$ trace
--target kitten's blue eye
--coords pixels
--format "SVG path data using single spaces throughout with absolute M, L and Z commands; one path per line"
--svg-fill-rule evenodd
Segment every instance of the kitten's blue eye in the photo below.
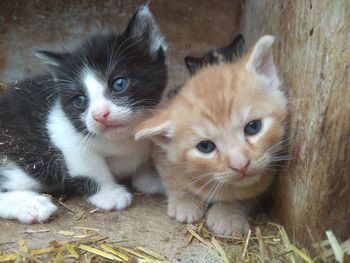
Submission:
M 82 108 L 86 106 L 87 102 L 87 98 L 83 95 L 78 95 L 74 97 L 73 102 L 74 106 L 78 108 Z
M 245 126 L 244 131 L 245 135 L 252 136 L 258 133 L 261 129 L 262 125 L 262 121 L 260 120 L 254 120 L 250 122 Z
M 120 93 L 124 91 L 128 88 L 129 82 L 129 80 L 128 79 L 123 77 L 118 77 L 120 78 L 117 78 L 113 81 L 112 86 L 112 91 L 117 92 L 115 93 Z
M 213 152 L 216 148 L 216 146 L 212 141 L 206 140 L 204 141 L 200 141 L 202 142 L 198 143 L 196 147 L 200 152 L 205 153 L 209 153 Z

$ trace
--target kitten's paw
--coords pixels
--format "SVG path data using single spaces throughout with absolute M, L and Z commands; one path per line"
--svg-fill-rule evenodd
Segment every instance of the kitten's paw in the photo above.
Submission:
M 167 213 L 169 217 L 174 218 L 178 221 L 184 223 L 194 223 L 201 219 L 203 216 L 205 211 L 201 204 L 198 202 L 193 201 L 189 200 L 187 202 L 175 200 L 169 200 L 168 206 L 167 209 Z
M 131 204 L 132 200 L 132 195 L 123 187 L 118 185 L 117 187 L 107 189 L 101 188 L 101 190 L 87 199 L 90 203 L 94 205 L 98 208 L 105 211 L 118 210 L 122 210 L 129 206 Z
M 37 223 L 41 223 L 47 220 L 50 216 L 56 212 L 57 208 L 52 202 L 50 197 L 37 195 L 35 198 L 31 199 L 33 200 L 28 200 L 21 205 L 22 207 L 18 210 L 22 212 L 20 212 L 18 220 L 22 223 L 29 224 Z
M 151 174 L 143 174 L 145 175 L 140 175 L 132 179 L 132 186 L 137 190 L 144 193 L 149 194 L 165 194 L 165 191 L 163 187 L 159 176 Z
M 10 219 L 15 219 L 22 223 L 26 224 L 41 223 L 47 220 L 50 216 L 56 212 L 57 208 L 52 202 L 50 197 L 31 192 L 12 192 L 8 193 L 3 193 L 9 195 L 5 197 L 8 205 L 1 207 L 0 216 Z
M 207 214 L 207 225 L 209 230 L 216 234 L 221 235 L 228 235 L 226 236 L 244 234 L 248 233 L 249 229 L 250 229 L 250 225 L 247 219 L 244 215 L 238 213 L 236 214 L 231 212 L 225 211 L 225 208 L 212 207 Z

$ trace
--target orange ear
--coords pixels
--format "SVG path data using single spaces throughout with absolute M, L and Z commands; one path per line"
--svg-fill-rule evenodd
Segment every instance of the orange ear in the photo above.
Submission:
M 172 123 L 170 117 L 170 112 L 167 110 L 163 110 L 155 113 L 153 116 L 139 124 L 134 131 L 134 137 L 136 141 L 142 139 L 149 138 L 153 140 L 156 144 L 162 145 L 167 144 L 170 140 L 172 136 Z
M 272 47 L 275 38 L 271 35 L 267 35 L 260 38 L 255 45 L 253 49 L 250 53 L 246 65 L 246 69 L 253 72 L 257 74 L 259 78 L 263 79 L 270 86 L 278 88 L 280 83 L 275 65 L 273 60 Z

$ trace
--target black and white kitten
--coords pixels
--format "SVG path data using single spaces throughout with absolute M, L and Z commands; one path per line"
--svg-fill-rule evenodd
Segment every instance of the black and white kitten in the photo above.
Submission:
M 207 52 L 201 57 L 186 56 L 184 60 L 187 67 L 191 75 L 193 75 L 201 68 L 207 65 L 225 63 L 229 63 L 235 61 L 239 59 L 245 48 L 245 41 L 243 35 L 237 35 L 234 39 L 229 45 L 219 48 L 214 49 Z
M 133 183 L 139 190 L 150 192 L 160 191 L 159 179 L 154 175 L 149 163 L 150 142 L 135 142 L 131 133 L 135 125 L 145 118 L 151 108 L 158 104 L 166 85 L 167 73 L 165 62 L 165 43 L 154 18 L 147 6 L 141 6 L 135 12 L 123 34 L 100 34 L 93 37 L 71 53 L 57 53 L 46 51 L 39 51 L 35 54 L 49 66 L 52 74 L 36 77 L 22 81 L 0 93 L 0 217 L 18 220 L 23 223 L 44 222 L 56 211 L 56 207 L 48 196 L 40 193 L 61 193 L 77 195 L 85 195 L 90 203 L 103 210 L 124 209 L 132 202 L 132 196 L 124 187 L 118 184 L 116 180 L 124 176 L 134 176 Z

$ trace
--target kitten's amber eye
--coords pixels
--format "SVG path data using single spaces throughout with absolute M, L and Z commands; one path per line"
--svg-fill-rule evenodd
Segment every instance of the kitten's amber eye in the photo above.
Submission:
M 252 136 L 258 133 L 261 129 L 262 125 L 262 121 L 260 120 L 253 120 L 246 125 L 244 129 L 244 133 L 249 136 Z
M 206 140 L 207 141 L 202 141 L 199 143 L 198 143 L 196 147 L 200 152 L 205 153 L 209 153 L 213 152 L 216 148 L 216 146 L 212 141 Z

